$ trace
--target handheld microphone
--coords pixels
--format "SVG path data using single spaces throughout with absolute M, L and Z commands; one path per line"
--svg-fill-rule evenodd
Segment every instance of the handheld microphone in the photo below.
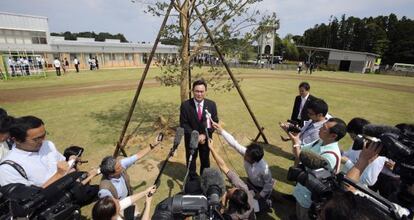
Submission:
M 323 157 L 319 155 L 308 150 L 302 150 L 299 156 L 300 161 L 304 166 L 309 168 L 313 170 L 315 169 L 324 168 L 329 168 L 329 164 L 327 160 Z
M 184 129 L 180 127 L 178 127 L 176 131 L 176 134 L 174 139 L 173 146 L 172 150 L 175 151 L 180 143 L 182 138 L 184 135 Z
M 206 109 L 205 108 L 206 120 L 206 128 L 210 129 L 212 127 L 211 124 L 212 119 L 211 117 L 211 113 L 208 113 L 210 112 Z
M 199 136 L 199 132 L 195 130 L 193 130 L 191 134 L 190 144 L 189 147 L 192 153 L 191 153 L 192 155 L 197 148 L 198 148 Z
M 186 174 L 183 181 L 183 191 L 187 182 L 188 174 L 189 176 L 190 166 L 191 165 L 193 158 L 193 156 L 198 147 L 199 140 L 198 142 L 199 136 L 199 132 L 195 130 L 193 130 L 191 134 L 190 145 L 189 144 L 190 151 L 190 155 L 188 159 L 188 163 L 187 167 Z

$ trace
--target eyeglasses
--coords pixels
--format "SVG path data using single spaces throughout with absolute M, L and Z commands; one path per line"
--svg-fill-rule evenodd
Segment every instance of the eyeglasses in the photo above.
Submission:
M 40 142 L 44 140 L 47 134 L 47 130 L 44 134 L 38 137 L 31 139 L 31 141 L 36 142 Z

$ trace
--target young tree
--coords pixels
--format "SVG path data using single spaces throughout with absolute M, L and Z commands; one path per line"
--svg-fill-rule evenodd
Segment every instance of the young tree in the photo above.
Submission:
M 262 17 L 258 11 L 248 7 L 263 0 L 173 0 L 173 6 L 176 12 L 171 15 L 170 23 L 165 29 L 163 33 L 164 39 L 180 39 L 180 61 L 176 66 L 168 67 L 163 67 L 164 74 L 158 78 L 162 84 L 169 86 L 179 85 L 181 101 L 188 99 L 189 85 L 188 73 L 190 69 L 190 64 L 193 59 L 203 51 L 203 45 L 207 45 L 211 42 L 200 22 L 199 18 L 195 12 L 195 7 L 199 10 L 211 31 L 215 37 L 215 42 L 224 50 L 230 46 L 229 42 L 236 38 L 238 43 L 251 44 L 258 32 L 258 25 L 270 22 L 278 22 L 275 14 Z M 154 0 L 144 2 L 147 6 L 146 12 L 150 13 L 156 16 L 163 16 L 165 10 L 169 5 L 169 1 Z M 213 79 L 220 79 L 224 72 L 212 66 L 210 72 L 214 73 Z M 190 53 L 190 42 L 197 42 L 191 48 Z M 210 85 L 217 85 L 217 82 L 210 81 Z M 229 88 L 225 85 L 220 86 L 224 88 Z M 144 3 L 141 1 L 135 1 L 138 3 Z M 237 49 L 241 52 L 244 50 Z

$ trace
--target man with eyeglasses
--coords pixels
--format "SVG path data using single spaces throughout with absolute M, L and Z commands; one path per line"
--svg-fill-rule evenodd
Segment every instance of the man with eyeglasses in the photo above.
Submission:
M 320 99 L 316 99 L 308 103 L 307 109 L 307 114 L 310 120 L 304 122 L 304 125 L 298 135 L 301 142 L 301 144 L 308 144 L 313 142 L 319 139 L 319 130 L 327 120 L 328 106 L 324 100 Z M 288 134 L 289 123 L 280 123 L 280 127 Z M 290 139 L 281 138 L 286 141 Z
M 69 171 L 69 166 L 64 157 L 61 153 L 59 153 L 54 145 L 51 141 L 45 140 L 46 136 L 46 132 L 44 124 L 42 120 L 33 116 L 26 116 L 16 119 L 14 124 L 10 127 L 10 136 L 15 144 L 10 152 L 0 163 L 0 185 L 3 186 L 13 183 L 21 183 L 28 186 L 32 185 L 45 188 L 49 185 L 65 175 Z

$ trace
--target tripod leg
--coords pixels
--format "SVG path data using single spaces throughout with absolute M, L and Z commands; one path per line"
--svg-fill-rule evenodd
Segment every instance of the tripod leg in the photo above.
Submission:
M 268 144 L 267 138 L 266 137 L 262 130 L 260 125 L 257 120 L 248 103 L 235 78 L 226 61 L 225 60 L 223 55 L 217 45 L 210 30 L 207 25 L 204 19 L 196 6 L 194 9 L 209 37 L 211 41 L 212 45 L 214 45 L 214 47 L 221 60 L 232 80 L 234 85 L 236 88 L 240 96 L 255 124 L 266 144 Z
M 156 50 L 161 37 L 161 35 L 164 29 L 169 16 L 174 4 L 174 0 L 171 0 L 170 4 L 168 8 L 162 24 L 159 31 L 156 39 L 147 62 L 145 68 L 138 86 L 129 111 L 124 126 L 122 130 L 119 138 L 118 143 L 123 143 L 124 137 L 131 119 L 133 113 L 137 102 L 147 74 L 149 69 Z M 113 155 L 114 157 L 118 156 L 120 148 L 119 144 L 118 144 L 115 150 Z

